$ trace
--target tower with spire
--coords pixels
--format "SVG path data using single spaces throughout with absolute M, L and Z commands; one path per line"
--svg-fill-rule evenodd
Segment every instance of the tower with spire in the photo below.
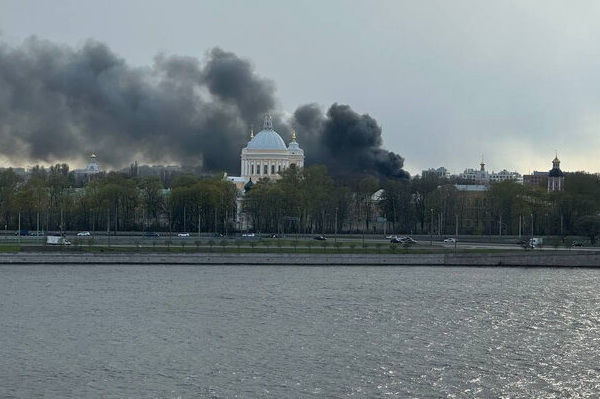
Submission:
M 564 191 L 564 183 L 565 177 L 563 173 L 560 168 L 560 160 L 557 158 L 557 152 L 554 159 L 552 162 L 552 168 L 548 174 L 548 187 L 547 185 L 548 192 L 559 191 Z

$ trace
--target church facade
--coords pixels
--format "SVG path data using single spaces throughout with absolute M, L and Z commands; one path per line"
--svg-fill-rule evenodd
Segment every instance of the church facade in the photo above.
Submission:
M 287 146 L 279 134 L 273 129 L 271 116 L 267 115 L 264 120 L 263 129 L 255 135 L 251 132 L 250 140 L 245 148 L 242 149 L 241 158 L 241 171 L 240 176 L 248 181 L 251 180 L 256 181 L 262 178 L 268 178 L 272 180 L 276 180 L 280 178 L 280 173 L 292 165 L 301 168 L 304 166 L 304 152 L 296 141 L 295 133 L 293 133 L 291 142 Z
M 294 165 L 298 168 L 304 168 L 304 153 L 296 140 L 296 135 L 293 131 L 291 140 L 287 146 L 281 136 L 274 130 L 271 115 L 266 115 L 264 121 L 262 130 L 255 135 L 251 129 L 249 143 L 241 150 L 241 168 L 239 177 L 228 176 L 225 178 L 235 184 L 239 192 L 236 204 L 236 210 L 235 221 L 240 231 L 248 231 L 252 229 L 251 222 L 243 215 L 242 207 L 244 192 L 250 189 L 255 182 L 262 179 L 277 180 L 281 178 L 280 173 Z
M 296 139 L 295 131 L 293 132 L 291 141 L 287 145 L 281 136 L 273 129 L 272 116 L 266 114 L 263 124 L 263 128 L 255 135 L 252 130 L 250 134 L 250 139 L 246 146 L 242 149 L 241 156 L 241 165 L 239 177 L 228 176 L 227 179 L 235 184 L 240 190 L 251 185 L 261 179 L 277 180 L 281 178 L 280 173 L 293 165 L 299 168 L 304 168 L 304 152 L 300 147 Z

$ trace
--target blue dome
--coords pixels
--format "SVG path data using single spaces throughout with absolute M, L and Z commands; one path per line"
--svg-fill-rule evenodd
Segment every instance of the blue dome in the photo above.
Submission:
M 254 136 L 248 143 L 246 148 L 256 150 L 287 150 L 287 146 L 281 137 L 278 133 L 271 129 L 264 129 Z
M 299 153 L 303 153 L 303 150 L 300 148 L 298 143 L 294 140 L 295 141 L 290 142 L 288 149 L 291 151 L 296 151 Z

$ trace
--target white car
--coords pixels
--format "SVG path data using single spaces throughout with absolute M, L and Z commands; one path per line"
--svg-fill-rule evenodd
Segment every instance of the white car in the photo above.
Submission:
M 444 240 L 444 242 L 449 243 L 455 243 L 457 240 L 454 238 L 448 238 Z
M 177 236 L 180 237 L 188 237 L 191 235 L 188 233 L 178 233 Z
M 91 235 L 90 232 L 86 231 L 82 232 L 77 233 L 77 236 L 89 236 Z

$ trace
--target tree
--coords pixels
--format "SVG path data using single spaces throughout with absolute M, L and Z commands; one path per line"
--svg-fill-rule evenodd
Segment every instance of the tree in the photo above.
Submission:
M 12 168 L 0 171 L 0 213 L 4 222 L 4 225 L 8 226 L 11 222 L 11 217 L 17 208 L 16 194 L 18 186 L 22 179 L 17 175 Z
M 576 225 L 578 232 L 582 235 L 587 236 L 590 240 L 590 242 L 593 246 L 596 242 L 596 238 L 600 233 L 600 216 L 596 215 L 588 215 L 580 217 L 577 221 Z
M 386 219 L 392 223 L 392 232 L 404 231 L 407 232 L 412 230 L 411 226 L 414 215 L 411 203 L 411 195 L 408 183 L 403 180 L 390 180 L 384 184 L 383 190 L 384 190 L 378 205 Z

